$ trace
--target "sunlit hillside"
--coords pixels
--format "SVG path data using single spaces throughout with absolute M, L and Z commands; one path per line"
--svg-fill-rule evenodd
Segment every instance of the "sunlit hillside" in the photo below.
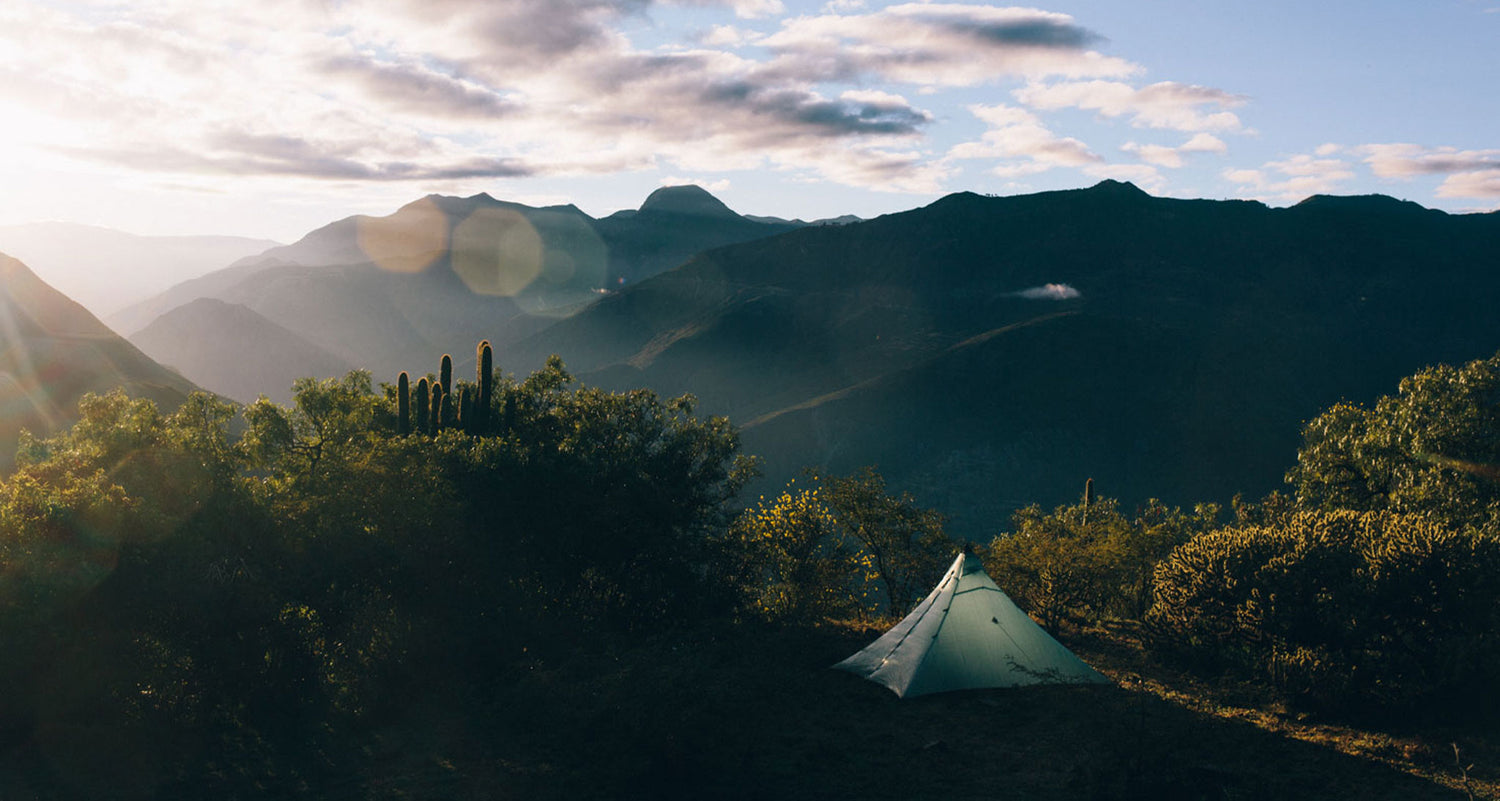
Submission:
M 174 409 L 195 387 L 181 376 L 161 367 L 114 333 L 80 305 L 48 286 L 21 262 L 0 254 L 0 376 L 0 466 L 13 465 L 19 433 L 25 429 L 39 436 L 66 428 L 76 419 L 79 397 L 87 392 L 101 393 L 120 387 Z

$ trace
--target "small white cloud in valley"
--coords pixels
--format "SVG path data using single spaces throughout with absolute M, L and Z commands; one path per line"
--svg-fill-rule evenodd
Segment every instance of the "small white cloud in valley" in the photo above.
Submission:
M 1049 283 L 1043 285 L 1022 290 L 1012 293 L 1013 296 L 1031 300 L 1052 300 L 1056 301 L 1074 299 L 1082 296 L 1079 290 L 1066 283 Z

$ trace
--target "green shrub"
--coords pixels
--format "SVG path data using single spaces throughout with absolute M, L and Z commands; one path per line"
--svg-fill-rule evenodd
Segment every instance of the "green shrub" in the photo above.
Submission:
M 1333 707 L 1454 708 L 1493 704 L 1499 697 L 1487 675 L 1500 658 L 1500 539 L 1480 532 L 1454 530 L 1415 516 L 1340 511 L 1298 513 L 1280 525 L 1227 528 L 1195 538 L 1172 552 L 1156 569 L 1154 603 L 1146 617 L 1158 647 L 1208 666 L 1258 672 L 1292 696 Z
M 1417 514 L 1454 527 L 1477 526 L 1500 531 L 1500 405 L 1500 354 L 1457 367 L 1440 363 L 1401 380 L 1397 394 L 1380 398 L 1369 408 L 1341 402 L 1305 425 L 1296 464 L 1286 475 L 1300 507 L 1310 509 L 1347 509 Z
M 731 525 L 728 542 L 739 555 L 736 580 L 742 585 L 747 612 L 771 621 L 843 617 L 862 614 L 870 607 L 874 579 L 871 560 L 840 528 L 821 487 L 797 487 L 795 480 L 775 499 L 762 498 L 757 505 L 744 511 Z
M 1121 512 L 1117 501 L 1106 498 L 1091 499 L 1086 496 L 1084 503 L 1056 507 L 1050 514 L 1033 505 L 1017 511 L 1012 518 L 1013 531 L 1001 534 L 990 543 L 984 558 L 998 584 L 1022 607 L 1050 627 L 1065 619 L 1094 620 L 1105 617 L 1138 618 L 1151 603 L 1153 571 L 1157 562 L 1183 541 L 1215 524 L 1219 509 L 1205 504 L 1189 514 L 1151 499 L 1130 518 Z
M 958 545 L 944 534 L 941 514 L 919 506 L 910 493 L 889 493 L 884 478 L 871 466 L 846 476 L 829 476 L 808 468 L 802 486 L 794 479 L 776 499 L 764 499 L 734 520 L 725 543 L 734 556 L 729 582 L 738 588 L 745 611 L 769 621 L 876 615 L 904 616 L 940 577 L 957 552 Z

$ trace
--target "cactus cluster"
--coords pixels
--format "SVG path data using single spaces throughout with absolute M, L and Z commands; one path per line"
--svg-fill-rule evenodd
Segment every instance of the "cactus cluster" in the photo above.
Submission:
M 493 395 L 493 352 L 489 341 L 480 341 L 476 349 L 476 381 L 473 387 L 461 383 L 455 392 L 452 379 L 453 359 L 448 353 L 442 356 L 437 381 L 422 377 L 413 388 L 407 372 L 399 374 L 397 388 L 397 432 L 404 435 L 416 432 L 432 436 L 444 429 L 455 428 L 471 434 L 485 434 L 490 428 L 490 406 Z

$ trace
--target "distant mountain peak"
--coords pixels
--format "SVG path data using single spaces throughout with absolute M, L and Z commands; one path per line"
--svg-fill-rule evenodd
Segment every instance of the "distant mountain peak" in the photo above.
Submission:
M 1105 179 L 1089 188 L 1089 192 L 1120 197 L 1131 197 L 1150 198 L 1150 194 L 1128 181 L 1119 181 L 1111 179 Z
M 695 216 L 733 218 L 740 216 L 706 190 L 696 185 L 662 186 L 650 194 L 640 208 L 640 212 L 652 211 Z
M 1446 216 L 1445 212 L 1426 208 L 1412 201 L 1404 200 L 1381 194 L 1349 195 L 1335 195 L 1317 194 L 1308 197 L 1296 204 L 1295 208 L 1306 210 L 1339 211 L 1358 214 L 1375 215 L 1387 214 L 1440 215 Z

